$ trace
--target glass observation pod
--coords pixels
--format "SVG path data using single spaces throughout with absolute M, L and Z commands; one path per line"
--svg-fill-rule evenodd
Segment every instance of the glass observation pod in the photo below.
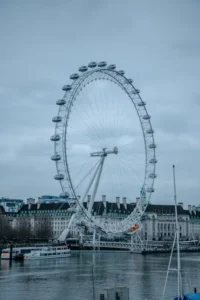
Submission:
M 81 222 L 77 222 L 76 225 L 80 227 L 82 227 L 86 226 L 86 223 L 83 221 L 79 221 Z
M 133 81 L 130 77 L 130 79 L 128 79 L 128 81 L 131 85 L 133 82 Z
M 156 164 L 157 163 L 157 159 L 153 158 L 149 160 L 149 163 Z
M 79 74 L 75 73 L 70 75 L 70 79 L 75 80 L 79 78 Z
M 52 142 L 53 141 L 59 141 L 60 140 L 60 136 L 56 134 L 54 135 L 50 138 Z
M 79 69 L 80 72 L 84 72 L 88 70 L 87 66 L 81 66 Z
M 95 62 L 90 62 L 88 65 L 89 68 L 95 68 L 97 65 L 97 63 Z
M 60 99 L 56 101 L 56 104 L 59 105 L 65 105 L 66 104 L 66 100 L 64 99 Z
M 112 65 L 108 65 L 107 68 L 108 69 L 112 70 L 116 69 L 116 65 L 114 64 L 110 64 Z
M 108 64 L 104 61 L 98 63 L 98 67 L 104 67 Z
M 65 192 L 64 192 L 60 194 L 60 198 L 69 198 L 69 193 Z
M 143 118 L 143 120 L 148 120 L 152 117 L 151 116 L 147 114 L 148 115 L 144 115 Z
M 157 177 L 155 173 L 150 173 L 148 177 L 153 179 Z
M 155 149 L 156 147 L 157 146 L 153 143 L 154 144 L 150 144 L 148 147 L 151 149 Z
M 140 108 L 141 107 L 146 105 L 146 102 L 142 101 L 137 104 Z
M 151 193 L 155 191 L 155 189 L 151 187 L 149 187 L 146 189 L 146 193 L 147 192 Z
M 153 129 L 149 129 L 145 132 L 148 134 L 153 134 L 154 132 L 154 130 Z
M 132 91 L 132 94 L 136 95 L 140 93 L 140 90 L 138 89 L 136 89 Z
M 125 73 L 125 71 L 121 70 L 119 70 L 118 73 L 119 74 L 123 76 Z
M 64 85 L 62 88 L 63 91 L 67 91 L 71 90 L 72 86 L 71 88 L 71 85 Z
M 58 123 L 56 122 L 61 122 L 62 121 L 62 117 L 60 116 L 55 116 L 52 120 L 52 121 Z
M 61 158 L 62 157 L 58 154 L 54 154 L 53 156 L 52 154 L 51 160 L 55 161 L 59 161 Z
M 54 179 L 59 180 L 63 180 L 64 179 L 64 175 L 62 174 L 56 174 L 54 177 Z

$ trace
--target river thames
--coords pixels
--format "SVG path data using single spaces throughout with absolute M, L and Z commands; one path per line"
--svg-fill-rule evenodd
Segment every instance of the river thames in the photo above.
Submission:
M 0 299 L 5 300 L 93 300 L 92 264 L 94 264 L 94 276 L 95 300 L 100 300 L 98 295 L 104 288 L 118 286 L 129 286 L 130 300 L 161 299 L 163 287 L 169 259 L 169 254 L 158 254 L 144 255 L 119 252 L 99 252 L 95 253 L 89 252 L 82 252 L 80 253 L 72 254 L 71 258 L 28 261 L 22 262 L 12 262 L 11 268 L 8 261 L 1 261 L 0 276 Z M 193 292 L 194 286 L 199 292 L 200 286 L 200 253 L 186 254 L 181 254 L 182 274 L 184 292 Z M 171 272 L 169 276 L 166 295 L 165 299 L 173 299 L 177 292 L 177 281 L 175 272 Z M 174 256 L 171 267 L 175 267 L 176 260 Z

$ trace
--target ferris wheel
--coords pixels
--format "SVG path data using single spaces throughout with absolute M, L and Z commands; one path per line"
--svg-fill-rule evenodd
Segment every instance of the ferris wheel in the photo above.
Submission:
M 124 70 L 117 70 L 114 64 L 108 65 L 103 61 L 98 63 L 92 62 L 79 68 L 79 73 L 75 73 L 70 76 L 71 84 L 63 86 L 64 96 L 55 103 L 59 106 L 58 113 L 52 120 L 55 124 L 55 134 L 50 138 L 54 143 L 54 155 L 50 158 L 56 162 L 57 174 L 53 177 L 60 182 L 62 189 L 61 197 L 75 200 L 70 202 L 71 208 L 68 209 L 72 214 L 68 227 L 62 233 L 60 240 L 65 240 L 72 224 L 78 222 L 106 233 L 115 234 L 129 233 L 131 228 L 138 225 L 154 190 L 155 171 L 157 162 L 155 151 L 154 131 L 151 124 L 151 118 L 147 111 L 146 104 L 141 98 L 139 89 L 134 86 L 133 80 L 126 77 Z M 95 203 L 98 211 L 99 196 L 105 193 L 111 202 L 114 194 L 126 196 L 131 203 L 140 192 L 140 197 L 131 213 L 118 222 L 102 221 L 96 214 L 94 207 Z M 91 194 L 89 200 L 85 206 L 88 194 Z

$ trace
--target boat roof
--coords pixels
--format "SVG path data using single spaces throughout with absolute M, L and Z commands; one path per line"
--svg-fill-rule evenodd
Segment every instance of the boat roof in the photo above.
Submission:
M 192 293 L 190 294 L 184 294 L 184 300 L 200 300 L 200 293 Z

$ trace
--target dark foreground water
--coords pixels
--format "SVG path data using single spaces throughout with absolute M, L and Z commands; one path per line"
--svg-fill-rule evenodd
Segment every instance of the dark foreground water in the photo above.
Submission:
M 0 276 L 0 299 L 5 300 L 93 300 L 92 287 L 92 262 L 94 265 L 95 300 L 100 300 L 97 296 L 101 290 L 107 287 L 122 286 L 126 286 L 130 288 L 130 299 L 140 300 L 141 299 L 161 299 L 162 292 L 169 258 L 169 254 L 151 255 L 143 256 L 139 254 L 135 254 L 114 252 L 107 252 L 95 253 L 90 252 L 86 253 L 74 254 L 71 258 L 61 259 L 40 260 L 21 262 L 13 262 L 11 268 L 8 261 L 1 261 Z M 183 282 L 184 292 L 193 291 L 194 285 L 200 291 L 200 254 L 182 254 Z M 172 299 L 176 294 L 177 287 L 176 274 L 172 272 L 169 277 L 166 299 Z M 176 260 L 173 257 L 173 267 L 175 267 Z

